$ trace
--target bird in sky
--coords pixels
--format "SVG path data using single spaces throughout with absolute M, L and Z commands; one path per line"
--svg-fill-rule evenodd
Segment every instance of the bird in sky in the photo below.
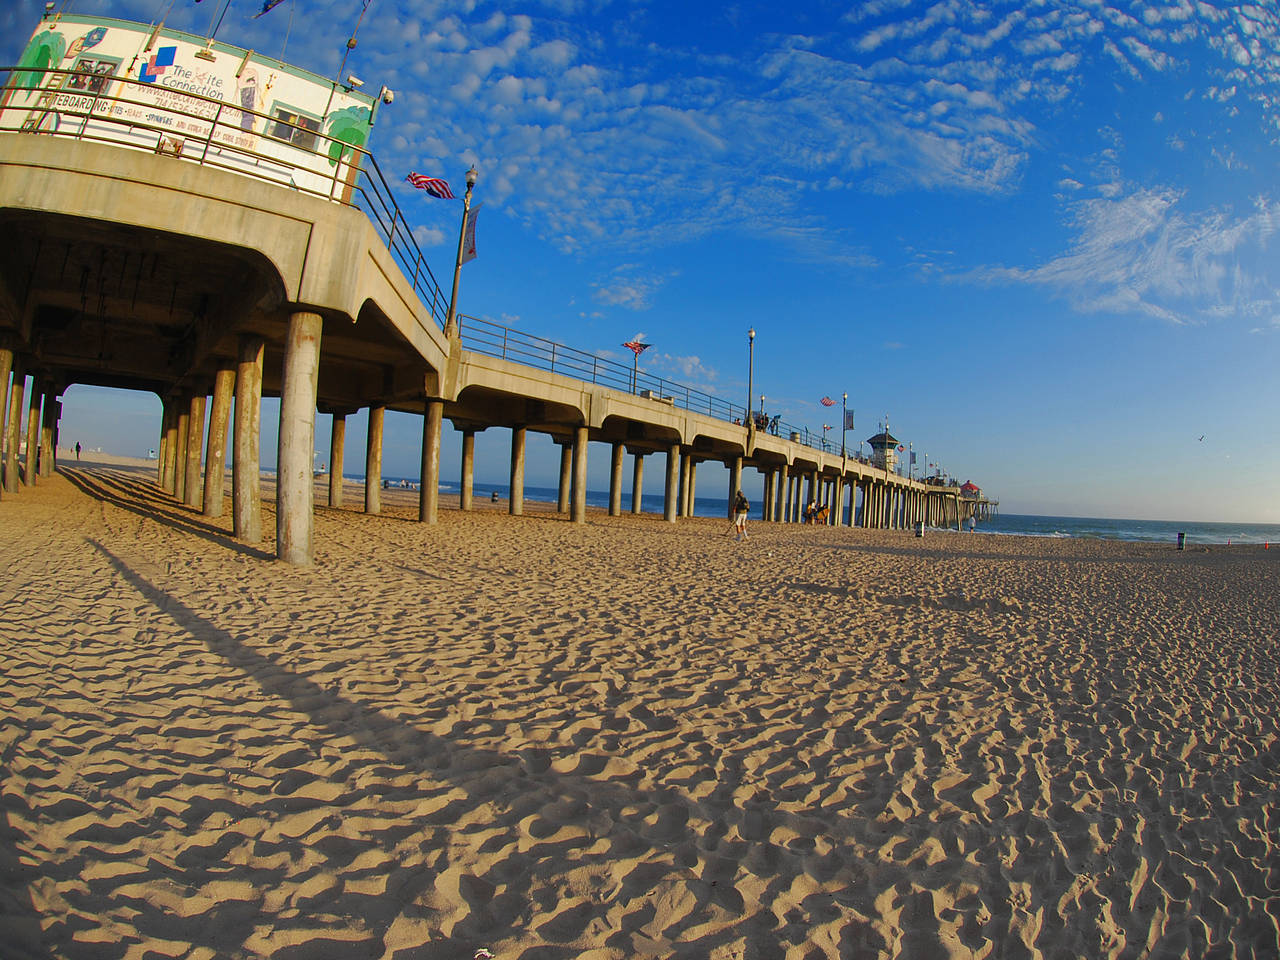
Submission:
M 1198 442 L 1202 442 L 1204 438 L 1204 435 L 1201 435 Z

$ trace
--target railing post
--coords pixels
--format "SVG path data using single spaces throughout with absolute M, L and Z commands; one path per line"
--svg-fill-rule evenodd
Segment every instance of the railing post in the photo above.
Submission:
M 77 140 L 82 140 L 87 124 L 96 110 L 96 106 L 101 96 L 100 91 L 96 91 L 89 111 L 83 121 L 79 132 L 76 137 Z
M 507 356 L 507 348 L 509 333 L 509 328 L 504 328 L 502 346 L 502 359 L 506 360 Z
M 210 130 L 206 139 L 199 164 L 204 165 L 214 132 L 216 129 L 222 110 L 222 104 L 220 103 L 211 122 Z
M 398 205 L 395 205 L 393 200 L 393 217 L 388 237 L 388 249 L 394 248 L 394 239 L 398 216 L 399 212 Z M 415 271 L 415 280 L 416 278 L 416 269 Z
M 598 373 L 598 358 L 593 357 L 593 365 L 592 382 L 594 385 L 597 381 Z
M 329 199 L 334 199 L 334 194 L 336 190 L 336 185 L 338 181 L 342 164 L 343 149 L 339 148 L 338 156 L 336 159 L 334 174 L 330 190 Z M 340 141 L 330 140 L 330 144 Z
M 556 358 L 556 344 L 552 343 L 551 355 L 550 368 L 549 372 L 554 373 L 555 364 Z

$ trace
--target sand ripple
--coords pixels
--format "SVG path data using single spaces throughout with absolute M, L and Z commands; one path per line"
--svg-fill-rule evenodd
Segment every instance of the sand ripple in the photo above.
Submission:
M 1277 551 L 1177 552 L 1154 546 L 767 527 L 757 523 L 747 544 L 733 544 L 721 522 L 592 517 L 576 527 L 545 511 L 515 520 L 489 508 L 422 527 L 394 497 L 382 517 L 319 509 L 317 568 L 290 570 L 165 497 L 134 470 L 97 468 L 54 479 L 0 502 L 0 810 L 0 920 L 10 957 L 468 958 L 481 945 L 503 958 L 1145 957 L 1280 956 Z

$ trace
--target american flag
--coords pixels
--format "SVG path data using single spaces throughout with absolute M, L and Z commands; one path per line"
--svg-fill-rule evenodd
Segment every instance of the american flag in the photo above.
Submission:
M 443 199 L 455 199 L 446 181 L 412 172 L 404 179 L 415 187 L 423 190 L 432 196 Z
M 835 401 L 828 396 L 823 396 L 820 401 L 823 406 L 830 407 L 835 405 Z
M 645 350 L 649 348 L 652 344 L 644 343 L 637 341 L 629 341 L 622 344 L 625 347 L 633 351 L 633 352 L 637 357 Z

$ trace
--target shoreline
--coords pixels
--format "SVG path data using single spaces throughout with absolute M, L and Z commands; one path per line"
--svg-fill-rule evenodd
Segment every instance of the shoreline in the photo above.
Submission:
M 1242 523 L 1231 521 L 1182 521 L 1011 514 L 998 514 L 989 520 L 979 521 L 976 532 L 987 535 L 1176 545 L 1178 532 L 1187 530 L 1186 549 L 1269 549 L 1273 543 L 1280 549 L 1280 524 Z M 140 476 L 154 475 L 158 465 L 156 460 L 101 453 L 86 454 L 83 463 L 139 471 Z M 506 511 L 507 493 L 501 493 L 497 501 L 490 500 L 494 491 L 506 491 L 507 484 L 477 481 L 474 486 L 473 509 L 496 508 Z M 525 495 L 526 508 L 537 511 L 556 504 L 555 488 L 527 485 Z M 383 502 L 404 505 L 417 501 L 419 487 L 393 484 L 380 488 Z M 344 474 L 344 510 L 364 503 L 364 477 Z M 459 495 L 456 482 L 442 481 L 439 499 L 442 509 L 457 509 Z M 327 508 L 328 473 L 314 474 L 315 506 Z M 588 511 L 593 513 L 607 509 L 608 491 L 588 491 Z M 662 515 L 661 494 L 645 494 L 646 507 L 641 516 Z M 265 495 L 274 496 L 274 470 L 259 471 Z M 728 498 L 698 496 L 697 504 L 722 504 L 727 518 Z M 60 465 L 74 464 L 74 451 L 59 450 Z M 926 527 L 928 535 L 954 533 L 954 527 Z M 630 515 L 630 490 L 623 493 L 624 515 Z M 719 512 L 696 513 L 696 518 L 718 520 Z M 230 467 L 226 472 L 226 491 L 230 491 Z M 752 519 L 757 523 L 764 523 L 757 514 Z M 1054 527 L 1076 528 L 1063 532 Z M 383 478 L 398 481 L 407 478 Z

